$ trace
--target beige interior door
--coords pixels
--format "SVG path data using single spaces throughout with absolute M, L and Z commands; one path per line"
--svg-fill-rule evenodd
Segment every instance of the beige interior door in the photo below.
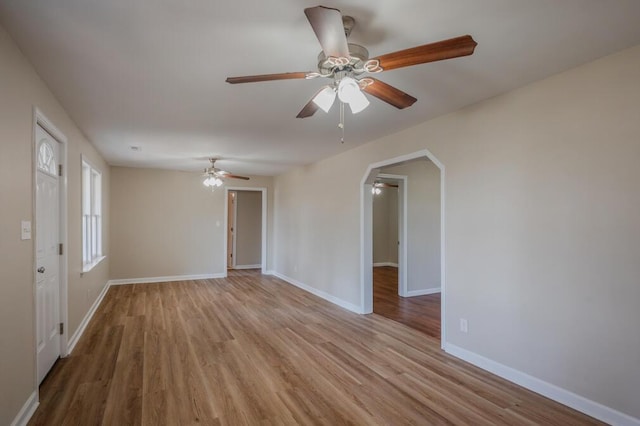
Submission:
M 36 247 L 36 322 L 37 354 L 37 374 L 38 384 L 42 381 L 60 355 L 60 338 L 59 327 L 60 321 L 59 278 L 60 262 L 59 254 L 60 232 L 59 180 L 58 175 L 60 144 L 38 125 L 36 131 Z

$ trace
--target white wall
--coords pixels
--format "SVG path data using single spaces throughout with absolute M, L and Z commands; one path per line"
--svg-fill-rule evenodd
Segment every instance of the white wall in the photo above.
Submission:
M 225 192 L 223 187 L 213 192 L 203 186 L 201 173 L 120 167 L 113 167 L 111 175 L 112 198 L 111 203 L 112 236 L 111 249 L 112 257 L 110 279 L 133 279 L 187 275 L 216 275 L 226 273 L 226 261 L 224 253 Z M 271 192 L 272 178 L 252 176 L 250 181 L 232 181 L 232 186 L 267 187 L 267 198 Z M 267 231 L 268 239 L 271 233 L 269 224 Z M 270 210 L 268 218 L 274 216 Z
M 276 178 L 276 271 L 350 304 L 360 305 L 360 182 L 369 164 L 428 148 L 446 167 L 446 330 L 447 342 L 640 419 L 640 334 L 636 328 L 640 321 L 640 190 L 640 119 L 640 45 L 422 124 Z M 460 333 L 457 327 L 460 317 L 469 319 L 469 333 Z
M 36 388 L 35 381 L 34 293 L 34 240 L 21 241 L 20 236 L 20 221 L 25 220 L 34 221 L 32 181 L 34 173 L 32 159 L 34 107 L 38 108 L 68 139 L 67 179 L 68 277 L 68 323 L 66 327 L 67 337 L 73 335 L 91 306 L 108 281 L 110 253 L 106 250 L 107 258 L 90 272 L 81 274 L 81 211 L 80 202 L 81 180 L 81 155 L 85 155 L 103 172 L 103 229 L 104 247 L 108 249 L 109 225 L 109 168 L 98 153 L 89 143 L 2 27 L 0 27 L 0 261 L 0 370 L 0 424 L 10 424 Z
M 441 240 L 440 236 L 441 228 L 440 217 L 441 213 L 440 192 L 440 170 L 434 163 L 424 157 L 401 165 L 384 167 L 381 172 L 397 175 L 407 176 L 407 288 L 408 292 L 424 290 L 435 290 L 441 288 Z

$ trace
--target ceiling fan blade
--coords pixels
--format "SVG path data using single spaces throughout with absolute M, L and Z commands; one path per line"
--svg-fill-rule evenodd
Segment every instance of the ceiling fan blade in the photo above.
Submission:
M 374 187 L 379 188 L 398 188 L 398 185 L 384 182 L 375 182 L 374 185 Z
M 471 55 L 474 51 L 477 44 L 470 35 L 467 35 L 458 37 L 403 50 L 391 53 L 374 58 L 378 60 L 383 70 L 388 70 L 420 64 Z
M 304 12 L 314 31 L 326 56 L 329 57 L 344 57 L 348 58 L 350 56 L 341 13 L 338 9 L 323 7 L 325 6 L 316 6 L 318 7 L 307 8 Z
M 364 87 L 363 91 L 399 109 L 404 109 L 414 104 L 417 100 L 416 98 L 388 84 L 374 78 L 367 77 L 374 81 L 374 82 Z
M 323 88 L 315 94 L 302 109 L 295 118 L 306 118 L 311 116 L 315 114 L 315 113 L 319 108 L 319 107 L 314 101 L 315 97 L 325 88 Z
M 213 174 L 217 177 L 220 178 L 226 178 L 237 179 L 248 180 L 251 178 L 247 177 L 233 174 L 224 170 L 217 169 Z
M 227 173 L 222 177 L 226 178 L 237 179 L 246 180 L 250 180 L 250 178 L 245 176 L 236 175 Z
M 225 81 L 231 84 L 246 83 L 268 81 L 278 80 L 295 79 L 301 79 L 305 78 L 311 72 L 290 72 L 288 73 L 271 74 L 261 75 L 248 76 L 232 77 L 228 77 Z

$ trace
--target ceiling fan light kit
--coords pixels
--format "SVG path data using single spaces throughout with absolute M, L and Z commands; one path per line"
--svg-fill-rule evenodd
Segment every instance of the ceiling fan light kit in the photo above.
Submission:
M 213 188 L 219 187 L 223 185 L 223 181 L 219 178 L 214 176 L 209 176 L 205 178 L 203 182 L 204 186 Z
M 328 78 L 333 80 L 330 84 L 321 89 L 303 108 L 296 118 L 304 118 L 312 116 L 319 108 L 327 113 L 335 101 L 336 93 L 341 103 L 339 127 L 344 130 L 343 105 L 348 104 L 353 114 L 360 112 L 370 104 L 364 93 L 371 95 L 399 109 L 407 108 L 415 103 L 417 99 L 398 89 L 372 77 L 359 78 L 365 73 L 374 74 L 394 69 L 448 59 L 472 55 L 477 44 L 470 35 L 466 35 L 390 53 L 370 59 L 368 50 L 362 46 L 346 41 L 356 23 L 351 16 L 343 16 L 339 10 L 322 6 L 317 6 L 303 10 L 322 48 L 322 52 L 318 56 L 318 71 L 285 73 L 236 77 L 230 77 L 225 80 L 231 84 L 291 79 L 302 79 Z
M 323 111 L 328 112 L 334 102 L 336 95 L 336 90 L 331 86 L 325 86 L 313 99 L 314 104 L 321 108 Z
M 369 102 L 365 95 L 361 91 L 360 87 L 356 80 L 351 77 L 347 76 L 340 79 L 337 90 L 340 101 L 349 105 L 353 114 L 360 112 L 368 106 Z

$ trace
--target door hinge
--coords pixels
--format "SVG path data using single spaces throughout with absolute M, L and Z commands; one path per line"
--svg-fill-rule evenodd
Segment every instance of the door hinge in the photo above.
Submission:
M 63 245 L 61 242 L 59 245 L 59 255 L 63 255 L 64 251 L 63 253 Z
M 64 323 L 61 322 L 59 325 L 59 329 L 60 335 L 63 335 L 64 331 Z
M 60 164 L 58 166 L 58 176 L 61 177 L 63 176 L 63 166 L 64 165 Z

